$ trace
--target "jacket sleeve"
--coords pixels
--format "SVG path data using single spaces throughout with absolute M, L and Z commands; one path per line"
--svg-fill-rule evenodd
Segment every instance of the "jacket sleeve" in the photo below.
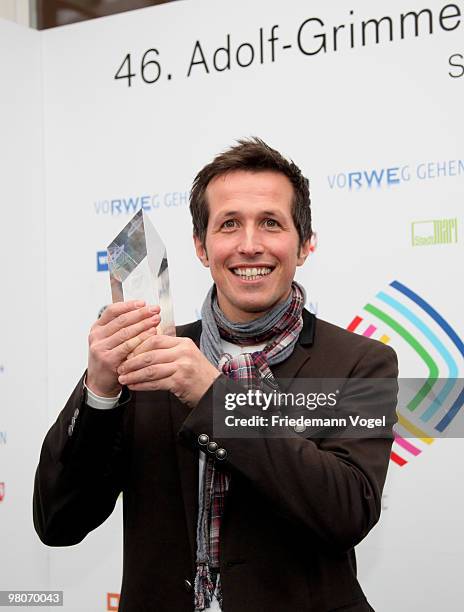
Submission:
M 124 456 L 127 451 L 124 442 L 124 431 L 130 424 L 132 414 L 130 393 L 125 389 L 116 408 L 105 410 L 91 408 L 85 402 L 85 394 L 82 377 L 57 420 L 47 434 L 43 444 L 35 479 L 33 501 L 33 517 L 35 529 L 43 543 L 52 546 L 66 546 L 78 543 L 92 530 L 101 524 L 113 511 L 118 495 L 124 487 L 126 463 Z
M 308 530 L 322 543 L 338 550 L 348 550 L 361 541 L 379 519 L 381 508 L 381 495 L 386 476 L 393 436 L 391 426 L 383 437 L 370 437 L 366 435 L 348 438 L 338 436 L 313 439 L 308 432 L 297 434 L 290 426 L 280 438 L 266 436 L 239 438 L 227 436 L 215 426 L 215 414 L 224 414 L 226 393 L 243 392 L 243 387 L 221 375 L 188 416 L 179 432 L 181 439 L 198 448 L 200 435 L 205 434 L 226 453 L 223 463 L 233 475 L 235 471 L 249 481 L 272 505 L 275 511 Z M 339 409 L 347 414 L 355 409 L 358 414 L 375 416 L 386 415 L 386 421 L 392 425 L 396 419 L 397 376 L 398 372 L 396 354 L 392 349 L 373 341 L 350 373 L 350 379 L 366 379 L 355 396 L 341 396 Z M 369 379 L 390 379 L 387 392 L 377 393 L 375 384 L 369 384 Z M 233 412 L 237 416 L 248 416 L 253 413 L 254 407 L 246 406 Z

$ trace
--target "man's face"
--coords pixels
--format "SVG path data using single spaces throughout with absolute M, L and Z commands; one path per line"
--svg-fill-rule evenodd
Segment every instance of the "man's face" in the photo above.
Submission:
M 250 172 L 240 170 L 216 177 L 209 183 L 206 192 L 209 209 L 209 219 L 204 247 L 196 236 L 194 240 L 197 254 L 205 266 L 210 267 L 213 279 L 216 284 L 219 305 L 226 317 L 233 322 L 244 322 L 257 318 L 288 297 L 296 268 L 304 262 L 309 252 L 309 241 L 305 242 L 300 249 L 298 235 L 291 213 L 293 194 L 293 187 L 286 176 L 277 172 L 267 171 Z

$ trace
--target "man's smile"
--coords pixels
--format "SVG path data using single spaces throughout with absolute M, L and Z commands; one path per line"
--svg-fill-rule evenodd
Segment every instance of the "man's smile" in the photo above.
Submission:
M 257 265 L 253 266 L 247 265 L 249 266 L 236 266 L 229 268 L 234 275 L 247 282 L 253 281 L 260 280 L 271 274 L 274 268 L 269 266 L 261 266 Z

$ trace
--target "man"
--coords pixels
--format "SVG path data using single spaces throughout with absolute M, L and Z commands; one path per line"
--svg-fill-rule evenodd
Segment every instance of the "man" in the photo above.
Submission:
M 307 429 L 283 425 L 278 438 L 259 431 L 247 437 L 228 436 L 220 423 L 227 397 L 266 386 L 280 391 L 289 381 L 307 379 L 395 379 L 397 371 L 395 352 L 376 341 L 355 335 L 316 318 L 304 309 L 305 291 L 293 280 L 296 268 L 303 264 L 310 251 L 311 223 L 308 183 L 297 167 L 258 139 L 249 139 L 218 156 L 197 175 L 190 196 L 197 256 L 210 269 L 214 284 L 203 305 L 201 321 L 177 328 L 177 338 L 155 334 L 162 312 L 141 302 L 111 304 L 90 330 L 88 369 L 45 439 L 36 478 L 34 498 L 34 523 L 41 540 L 53 547 L 76 544 L 109 516 L 122 490 L 124 514 L 124 567 L 120 609 L 127 611 L 164 611 L 223 610 L 227 612 L 270 611 L 363 612 L 371 609 L 357 581 L 354 548 L 378 520 L 392 436 L 346 439 L 328 434 L 315 438 Z M 393 420 L 395 393 L 378 394 L 369 386 L 354 398 L 341 390 L 340 409 L 355 405 Z M 258 413 L 251 400 L 237 412 L 241 416 Z

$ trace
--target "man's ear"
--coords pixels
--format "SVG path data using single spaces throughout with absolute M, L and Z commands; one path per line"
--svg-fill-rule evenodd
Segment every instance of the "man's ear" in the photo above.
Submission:
M 308 239 L 299 247 L 299 249 L 297 261 L 297 266 L 302 266 L 311 251 L 311 241 L 312 240 Z
M 209 267 L 209 263 L 206 249 L 203 243 L 198 236 L 195 235 L 193 236 L 196 253 L 198 257 L 202 263 L 205 267 Z

